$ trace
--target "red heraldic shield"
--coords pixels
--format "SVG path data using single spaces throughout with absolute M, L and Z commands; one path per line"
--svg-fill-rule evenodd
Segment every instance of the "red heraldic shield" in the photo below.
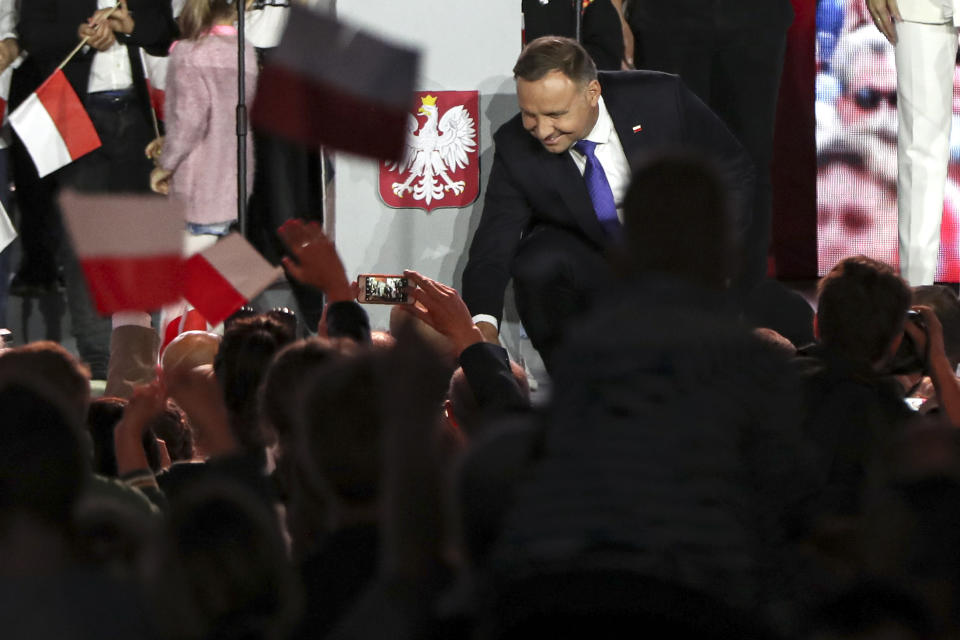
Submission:
M 479 91 L 425 91 L 415 93 L 415 103 L 407 118 L 407 135 L 401 160 L 394 162 L 388 161 L 381 164 L 379 178 L 379 194 L 386 205 L 396 208 L 420 208 L 430 211 L 437 208 L 465 207 L 478 198 L 480 177 L 478 144 L 479 102 Z

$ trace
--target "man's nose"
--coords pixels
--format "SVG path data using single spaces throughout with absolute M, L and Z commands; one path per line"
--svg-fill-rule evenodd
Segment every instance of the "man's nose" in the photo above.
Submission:
M 535 133 L 537 138 L 541 140 L 545 139 L 551 135 L 553 131 L 553 128 L 548 121 L 542 120 L 537 123 L 535 127 Z

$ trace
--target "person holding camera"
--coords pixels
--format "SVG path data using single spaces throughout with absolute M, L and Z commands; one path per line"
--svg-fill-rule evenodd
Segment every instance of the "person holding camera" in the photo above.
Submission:
M 960 387 L 945 349 L 942 325 L 929 306 L 917 306 L 908 321 L 912 290 L 890 265 L 860 255 L 840 262 L 819 283 L 815 330 L 819 343 L 802 350 L 795 363 L 803 380 L 805 433 L 816 448 L 822 489 L 819 510 L 838 515 L 854 515 L 859 511 L 861 495 L 871 469 L 875 468 L 915 414 L 905 401 L 905 391 L 895 374 L 904 372 L 904 366 L 929 373 L 945 416 L 955 425 L 960 425 Z
M 943 287 L 929 285 L 914 288 L 914 306 L 906 321 L 904 339 L 892 372 L 900 374 L 908 396 L 925 400 L 917 409 L 922 413 L 937 412 L 945 416 L 952 426 L 960 425 L 960 382 L 955 375 L 959 359 L 956 346 L 948 348 L 941 316 L 948 318 L 951 311 L 957 314 L 960 303 L 955 294 Z

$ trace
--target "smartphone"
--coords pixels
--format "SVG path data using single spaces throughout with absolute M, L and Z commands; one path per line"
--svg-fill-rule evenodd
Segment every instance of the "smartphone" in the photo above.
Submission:
M 359 293 L 357 300 L 362 303 L 375 304 L 413 304 L 413 299 L 408 292 L 408 282 L 406 277 L 399 275 L 373 274 L 360 274 L 358 277 Z

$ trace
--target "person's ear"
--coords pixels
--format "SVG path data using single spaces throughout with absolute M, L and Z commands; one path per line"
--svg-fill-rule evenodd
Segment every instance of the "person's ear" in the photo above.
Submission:
M 452 403 L 450 399 L 446 399 L 443 404 L 444 410 L 444 415 L 446 420 L 450 426 L 456 429 L 459 429 L 459 425 L 456 418 L 455 414 L 453 412 L 453 407 Z
M 590 107 L 595 107 L 598 105 L 601 94 L 601 85 L 597 79 L 592 79 L 587 85 L 585 91 L 588 103 Z

